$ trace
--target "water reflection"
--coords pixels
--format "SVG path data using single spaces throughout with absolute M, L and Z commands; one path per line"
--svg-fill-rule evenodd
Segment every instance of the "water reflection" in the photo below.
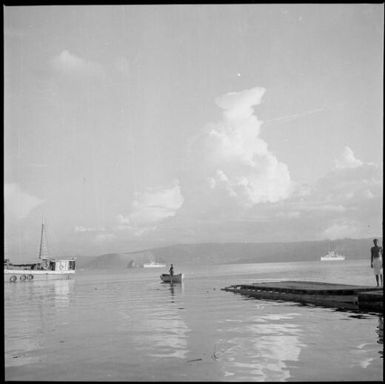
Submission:
M 216 280 L 208 277 L 186 279 L 185 284 L 162 284 L 157 274 L 152 275 L 147 271 L 136 271 L 130 274 L 122 273 L 79 274 L 76 280 L 37 282 L 15 285 L 9 284 L 5 294 L 6 344 L 5 351 L 7 380 L 37 379 L 67 381 L 79 380 L 136 381 L 277 381 L 338 380 L 376 380 L 382 375 L 382 360 L 377 352 L 383 347 L 383 317 L 370 315 L 350 317 L 343 313 L 316 308 L 303 308 L 296 305 L 245 300 L 217 289 L 231 284 L 235 279 L 220 275 L 221 271 L 215 268 Z M 16 369 L 7 369 L 12 364 L 20 364 Z
M 41 349 L 41 344 L 38 339 L 34 338 L 21 338 L 15 342 L 15 340 L 11 338 L 6 337 L 5 342 L 5 367 L 23 366 L 21 365 L 36 363 L 42 360 L 40 356 L 35 352 Z
M 42 361 L 45 357 L 42 351 L 44 343 L 49 334 L 55 331 L 57 323 L 56 318 L 58 310 L 68 307 L 73 286 L 73 281 L 67 280 L 50 280 L 46 281 L 35 281 L 22 284 L 9 285 L 5 291 L 4 297 L 5 301 L 4 313 L 5 325 L 5 366 L 16 366 L 34 363 Z
M 183 284 L 169 284 L 163 285 L 160 291 L 160 297 L 156 297 L 152 309 L 145 318 L 141 319 L 141 323 L 136 328 L 136 332 L 140 337 L 140 341 L 137 336 L 133 337 L 142 345 L 150 346 L 148 353 L 149 356 L 159 358 L 173 358 L 184 359 L 188 351 L 187 346 L 187 336 L 190 330 L 184 321 L 181 316 L 180 310 L 176 304 L 179 302 L 180 295 L 183 291 Z M 169 300 L 166 299 L 168 296 Z
M 276 315 L 256 316 L 245 320 L 231 327 L 226 327 L 226 334 L 222 340 L 221 344 L 223 367 L 225 376 L 235 376 L 243 380 L 274 381 L 284 381 L 290 378 L 290 372 L 288 362 L 294 362 L 299 360 L 301 350 L 305 345 L 300 342 L 300 338 L 301 332 L 297 325 L 292 320 L 298 315 L 294 313 L 283 316 Z M 229 338 L 230 333 L 234 333 L 233 337 Z M 219 352 L 216 356 L 221 356 Z
M 74 284 L 74 280 L 56 280 L 52 282 L 53 284 L 53 293 L 55 305 L 58 308 L 65 308 L 69 306 L 71 294 Z
M 377 362 L 377 358 L 373 353 L 376 349 L 380 355 L 380 358 L 383 358 L 383 347 L 379 350 L 373 342 L 366 342 L 358 344 L 356 348 L 352 350 L 352 353 L 355 357 L 352 367 L 357 366 L 367 369 L 371 366 L 376 366 Z M 383 344 L 383 316 L 378 316 L 378 321 L 375 323 L 376 325 L 375 331 L 377 335 L 376 344 Z M 368 314 L 368 318 L 375 321 L 375 317 L 370 317 Z
M 174 303 L 175 301 L 175 293 L 180 294 L 183 292 L 183 283 L 173 284 L 175 283 L 170 283 L 169 286 L 169 290 L 171 294 L 171 303 Z
M 379 316 L 378 321 L 378 325 L 376 329 L 376 334 L 377 332 L 378 338 L 377 343 L 379 344 L 383 344 L 383 331 L 384 321 L 383 316 Z M 380 349 L 379 353 L 381 357 L 382 359 L 383 357 L 383 349 Z

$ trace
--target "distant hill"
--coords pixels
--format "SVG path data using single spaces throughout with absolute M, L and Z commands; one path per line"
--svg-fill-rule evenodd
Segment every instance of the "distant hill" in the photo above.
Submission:
M 275 243 L 211 243 L 189 244 L 178 244 L 169 246 L 124 253 L 115 253 L 92 257 L 86 257 L 78 259 L 78 266 L 87 269 L 122 269 L 141 265 L 152 260 L 168 264 L 173 263 L 182 265 L 191 264 L 218 264 L 241 263 L 273 262 L 320 260 L 321 256 L 327 253 L 330 249 L 334 249 L 346 255 L 347 259 L 370 259 L 370 249 L 373 239 L 344 239 L 332 241 L 318 241 Z M 383 239 L 379 239 L 381 244 Z
M 166 262 L 162 259 L 159 259 L 156 255 L 156 249 L 152 250 L 145 250 L 132 252 L 122 253 L 118 253 L 104 254 L 99 256 L 91 257 L 78 257 L 78 267 L 88 269 L 120 269 L 137 267 L 141 267 L 145 263 L 154 260 L 162 263 Z

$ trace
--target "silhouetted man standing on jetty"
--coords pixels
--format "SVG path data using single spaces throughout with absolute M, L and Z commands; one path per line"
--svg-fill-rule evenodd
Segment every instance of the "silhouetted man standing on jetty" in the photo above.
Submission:
M 379 286 L 379 281 L 382 287 L 383 285 L 383 263 L 382 252 L 383 254 L 382 248 L 377 245 L 378 240 L 374 239 L 373 241 L 374 245 L 371 249 L 371 269 L 372 267 L 375 275 L 377 286 Z

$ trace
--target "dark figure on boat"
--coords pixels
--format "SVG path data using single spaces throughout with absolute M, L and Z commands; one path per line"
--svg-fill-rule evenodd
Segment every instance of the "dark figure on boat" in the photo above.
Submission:
M 170 276 L 173 277 L 174 273 L 174 271 L 173 264 L 171 264 L 169 271 Z
M 377 245 L 378 240 L 374 239 L 373 241 L 374 245 L 371 249 L 371 268 L 372 268 L 375 275 L 377 286 L 381 285 L 382 287 L 383 285 L 383 260 L 382 255 L 383 251 L 382 248 Z

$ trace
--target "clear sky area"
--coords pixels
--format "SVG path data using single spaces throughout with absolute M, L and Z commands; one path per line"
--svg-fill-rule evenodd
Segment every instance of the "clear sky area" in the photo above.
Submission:
M 43 217 L 47 225 L 49 242 L 59 255 L 100 254 L 177 243 L 298 241 L 382 236 L 383 170 L 383 88 L 384 4 L 252 4 L 242 5 L 11 6 L 4 6 L 4 187 L 6 256 L 38 255 L 40 225 Z

